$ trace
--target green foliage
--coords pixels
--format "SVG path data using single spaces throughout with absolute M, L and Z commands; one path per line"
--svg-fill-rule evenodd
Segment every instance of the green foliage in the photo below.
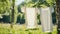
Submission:
M 26 5 L 26 2 L 22 2 L 20 5 L 20 7 L 22 7 Z
M 10 10 L 11 2 L 9 0 L 0 0 L 0 14 L 5 13 L 9 8 Z
M 39 26 L 37 30 L 31 29 L 33 30 L 30 30 L 26 31 L 26 29 L 24 30 L 23 28 L 24 26 L 19 29 L 15 30 L 17 29 L 12 29 L 8 28 L 4 27 L 6 28 L 0 26 L 0 34 L 49 34 L 47 33 L 42 32 L 42 28 L 40 27 Z M 57 34 L 57 30 L 55 26 L 53 29 L 53 30 L 52 34 Z
M 54 6 L 56 2 L 54 1 L 56 0 L 29 0 L 31 1 L 26 0 L 25 3 L 25 5 L 23 6 L 30 7 L 45 7 Z M 28 1 L 28 2 L 27 3 L 27 1 Z
M 14 24 L 16 24 L 17 20 L 18 13 L 17 8 L 18 7 L 15 7 L 14 16 Z
M 28 5 L 27 3 L 26 7 L 30 7 L 34 6 L 34 3 L 32 2 L 28 2 Z

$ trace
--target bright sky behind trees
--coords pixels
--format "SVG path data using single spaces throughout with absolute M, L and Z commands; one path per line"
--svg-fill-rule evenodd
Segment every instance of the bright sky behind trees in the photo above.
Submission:
M 15 5 L 18 5 L 24 1 L 25 0 L 16 0 Z

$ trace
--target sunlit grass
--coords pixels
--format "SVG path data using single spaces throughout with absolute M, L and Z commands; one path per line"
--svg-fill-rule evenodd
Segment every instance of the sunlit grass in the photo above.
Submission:
M 42 33 L 42 29 L 41 26 L 37 26 L 39 27 L 35 29 L 25 29 L 27 28 L 23 25 L 14 25 L 14 29 L 11 29 L 9 24 L 5 24 L 3 27 L 3 24 L 0 24 L 0 34 L 48 34 L 43 32 Z M 54 26 L 52 34 L 57 34 L 57 31 L 56 26 Z

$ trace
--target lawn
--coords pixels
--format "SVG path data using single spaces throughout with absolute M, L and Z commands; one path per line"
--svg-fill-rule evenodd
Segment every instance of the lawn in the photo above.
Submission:
M 0 24 L 0 34 L 49 34 L 47 33 L 42 32 L 42 29 L 40 25 L 36 28 L 34 29 L 26 29 L 25 25 L 16 25 L 18 24 L 14 25 L 14 28 L 12 29 L 10 28 L 10 24 Z M 54 25 L 52 34 L 57 34 L 56 25 L 55 27 Z

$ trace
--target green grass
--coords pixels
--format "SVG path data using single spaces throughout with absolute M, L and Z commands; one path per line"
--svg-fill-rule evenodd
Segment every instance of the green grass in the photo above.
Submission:
M 40 27 L 39 27 L 36 29 L 27 29 L 23 26 L 18 26 L 20 25 L 16 26 L 18 25 L 15 26 L 13 26 L 17 28 L 11 29 L 10 26 L 7 25 L 7 27 L 2 25 L 0 25 L 0 34 L 49 34 L 47 33 L 42 32 L 42 28 Z M 57 32 L 56 25 L 53 29 L 53 30 L 52 34 L 57 34 Z M 17 27 L 20 27 L 19 30 Z

